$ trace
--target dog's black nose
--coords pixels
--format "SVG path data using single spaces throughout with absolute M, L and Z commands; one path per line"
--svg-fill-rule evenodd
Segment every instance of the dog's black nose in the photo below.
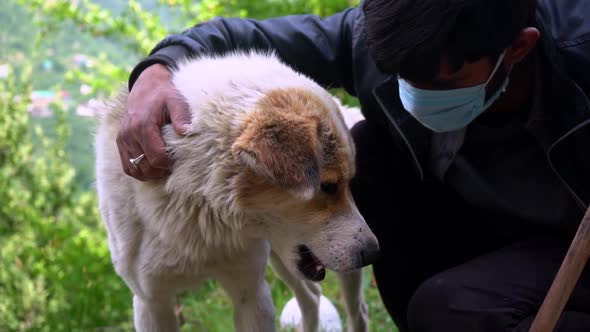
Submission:
M 367 244 L 365 246 L 361 251 L 360 253 L 361 261 L 361 267 L 362 267 L 375 263 L 378 259 L 380 254 L 380 250 L 378 242 L 375 240 L 376 241 L 371 241 Z

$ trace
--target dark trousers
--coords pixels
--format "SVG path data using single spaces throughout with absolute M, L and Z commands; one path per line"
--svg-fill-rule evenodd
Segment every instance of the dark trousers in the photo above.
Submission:
M 483 218 L 466 206 L 458 195 L 440 183 L 418 181 L 407 158 L 396 150 L 387 131 L 362 121 L 352 129 L 357 151 L 357 174 L 351 185 L 357 206 L 380 241 L 381 258 L 372 266 L 381 297 L 389 313 L 402 332 L 453 331 L 527 331 L 559 267 L 573 235 L 543 228 L 505 217 L 491 218 Z M 590 275 L 585 271 L 566 308 L 556 331 L 590 331 Z

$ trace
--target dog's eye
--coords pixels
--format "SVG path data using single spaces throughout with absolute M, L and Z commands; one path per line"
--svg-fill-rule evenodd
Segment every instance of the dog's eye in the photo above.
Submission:
M 335 194 L 338 190 L 338 185 L 337 183 L 323 182 L 325 183 L 321 183 L 320 189 L 324 192 L 328 194 Z

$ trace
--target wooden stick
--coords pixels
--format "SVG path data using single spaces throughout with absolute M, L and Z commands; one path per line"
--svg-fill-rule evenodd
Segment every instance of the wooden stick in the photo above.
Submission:
M 570 296 L 577 283 L 580 276 L 590 256 L 590 207 L 586 212 L 584 217 L 571 244 L 559 270 L 529 331 L 530 332 L 551 332 L 553 331 Z

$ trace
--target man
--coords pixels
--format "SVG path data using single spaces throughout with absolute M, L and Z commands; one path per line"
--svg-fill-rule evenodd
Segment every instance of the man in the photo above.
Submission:
M 357 205 L 381 243 L 382 257 L 373 269 L 383 302 L 401 331 L 527 331 L 548 289 L 590 198 L 590 127 L 590 18 L 590 0 L 367 0 L 360 6 L 324 19 L 307 15 L 261 20 L 220 19 L 195 26 L 180 35 L 168 36 L 131 72 L 129 114 L 117 140 L 126 173 L 141 180 L 164 177 L 169 166 L 159 134 L 159 126 L 170 120 L 179 133 L 188 116 L 176 92 L 169 86 L 169 67 L 184 56 L 253 48 L 275 50 L 283 60 L 327 87 L 342 87 L 359 98 L 365 119 L 351 130 L 358 150 L 357 175 L 351 186 Z M 590 331 L 590 276 L 584 272 L 558 325 L 558 331 Z M 128 161 L 142 154 L 146 156 L 136 169 Z

